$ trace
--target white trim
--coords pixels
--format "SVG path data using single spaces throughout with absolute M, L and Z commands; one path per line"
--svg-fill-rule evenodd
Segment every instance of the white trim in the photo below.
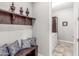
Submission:
M 45 56 L 43 55 L 39 53 L 38 52 L 38 56 Z
M 63 41 L 64 42 L 73 44 L 74 42 L 67 41 L 63 40 L 57 40 L 59 41 Z

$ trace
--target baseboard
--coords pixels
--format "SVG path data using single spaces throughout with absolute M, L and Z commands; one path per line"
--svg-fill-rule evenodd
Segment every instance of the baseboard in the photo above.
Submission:
M 73 44 L 73 42 L 62 40 L 57 40 L 59 41 L 63 41 L 64 42 Z
M 38 56 L 45 56 L 43 55 L 39 53 L 38 52 Z

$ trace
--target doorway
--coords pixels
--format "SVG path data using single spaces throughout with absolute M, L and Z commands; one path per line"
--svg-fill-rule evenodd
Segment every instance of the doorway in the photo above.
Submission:
M 73 56 L 73 41 L 74 39 L 73 39 L 73 26 L 72 23 L 73 23 L 73 3 L 65 3 L 55 7 L 55 6 L 52 8 L 52 15 L 54 20 L 55 19 L 55 17 L 57 17 L 57 23 L 56 22 L 55 20 L 53 22 L 55 22 L 55 23 L 53 23 L 55 25 L 52 27 L 53 30 L 52 30 L 53 33 L 57 33 L 57 39 L 56 40 L 57 40 L 57 44 L 56 44 L 56 47 L 54 48 L 54 52 L 53 52 L 55 56 Z M 55 27 L 56 25 L 57 24 L 57 28 Z M 56 29 L 57 29 L 57 32 L 56 32 Z M 54 17 L 54 16 L 56 16 Z M 53 28 L 54 27 L 54 28 Z

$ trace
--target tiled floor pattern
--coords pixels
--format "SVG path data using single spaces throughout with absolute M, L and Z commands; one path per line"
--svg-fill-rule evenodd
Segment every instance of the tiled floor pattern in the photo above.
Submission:
M 53 55 L 56 56 L 72 56 L 73 54 L 73 44 L 71 43 L 69 43 L 58 41 L 58 43 L 56 47 L 53 52 Z

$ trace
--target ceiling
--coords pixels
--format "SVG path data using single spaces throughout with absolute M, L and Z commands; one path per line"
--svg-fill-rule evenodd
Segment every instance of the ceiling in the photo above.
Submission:
M 52 2 L 52 11 L 60 10 L 61 9 L 73 7 L 73 2 Z

